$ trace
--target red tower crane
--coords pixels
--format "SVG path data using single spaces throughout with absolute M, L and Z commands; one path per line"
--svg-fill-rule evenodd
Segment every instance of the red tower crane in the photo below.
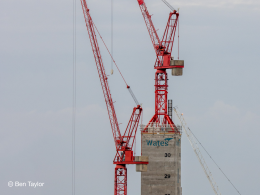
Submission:
M 160 40 L 154 26 L 144 0 L 137 0 L 151 39 L 156 55 L 156 61 L 154 67 L 156 69 L 155 78 L 155 113 L 154 115 L 146 126 L 143 131 L 147 131 L 150 124 L 151 125 L 164 126 L 169 125 L 172 131 L 178 133 L 178 130 L 172 120 L 169 116 L 167 112 L 167 105 L 168 83 L 168 78 L 166 70 L 169 69 L 180 69 L 184 68 L 184 64 L 179 65 L 175 65 L 174 61 L 171 57 L 172 50 L 177 27 L 178 23 L 179 14 L 176 10 L 172 9 L 172 12 L 170 12 L 167 24 L 163 35 L 162 40 Z
M 89 11 L 86 0 L 81 0 L 81 3 L 88 33 L 93 52 L 100 81 L 103 92 L 110 121 L 111 127 L 116 149 L 116 154 L 113 163 L 116 164 L 115 170 L 114 187 L 114 195 L 127 195 L 127 171 L 126 164 L 148 164 L 148 162 L 141 162 L 135 161 L 133 154 L 133 146 L 135 141 L 137 129 L 142 111 L 142 107 L 139 105 L 133 108 L 133 111 L 128 124 L 124 133 L 122 136 L 120 131 L 112 98 L 109 87 L 105 70 L 102 59 L 97 40 L 95 30 L 95 26 L 91 17 Z M 127 88 L 130 89 L 130 88 L 127 84 Z

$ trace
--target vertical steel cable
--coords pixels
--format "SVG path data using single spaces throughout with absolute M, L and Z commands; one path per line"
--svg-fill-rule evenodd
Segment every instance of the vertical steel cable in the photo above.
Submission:
M 179 59 L 179 27 L 180 19 L 178 22 L 178 61 Z M 178 8 L 178 12 L 179 14 L 179 10 Z
M 111 0 L 111 52 L 113 58 L 113 0 Z M 111 76 L 113 73 L 113 59 L 111 59 Z
M 73 93 L 72 112 L 72 195 L 75 195 L 75 134 L 76 116 L 76 0 L 73 0 Z

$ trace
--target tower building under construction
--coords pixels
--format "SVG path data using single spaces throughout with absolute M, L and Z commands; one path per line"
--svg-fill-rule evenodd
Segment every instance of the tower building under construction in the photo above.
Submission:
M 147 172 L 141 172 L 141 195 L 182 195 L 181 180 L 181 130 L 178 126 L 178 131 L 172 133 L 172 129 L 167 125 L 163 126 L 155 123 L 149 125 L 147 132 L 141 131 L 142 143 L 142 156 L 148 156 L 149 160 L 149 164 L 147 167 Z

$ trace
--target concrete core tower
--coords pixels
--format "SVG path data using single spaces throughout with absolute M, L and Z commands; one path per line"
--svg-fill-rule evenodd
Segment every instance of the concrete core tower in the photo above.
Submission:
M 141 145 L 142 152 L 142 156 L 149 156 L 149 162 L 147 172 L 141 172 L 141 195 L 182 195 L 181 180 L 181 133 L 176 133 L 172 132 L 170 127 L 167 126 L 163 127 L 157 124 L 153 124 L 148 127 L 148 132 L 143 132 L 141 127 L 141 139 L 142 147 Z

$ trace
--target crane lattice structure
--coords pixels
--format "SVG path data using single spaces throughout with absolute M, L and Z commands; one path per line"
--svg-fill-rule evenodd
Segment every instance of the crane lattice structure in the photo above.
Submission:
M 221 195 L 221 193 L 220 193 L 217 185 L 206 163 L 204 157 L 203 159 L 202 153 L 201 153 L 195 138 L 192 133 L 189 127 L 188 127 L 186 122 L 182 114 L 174 107 L 173 109 L 181 124 L 182 128 L 187 136 L 190 143 L 205 173 L 210 183 L 212 188 L 215 193 L 215 195 Z
M 143 130 L 144 132 L 148 131 L 148 126 L 164 126 L 162 127 L 168 126 L 171 128 L 172 132 L 179 133 L 177 128 L 169 116 L 167 112 L 168 88 L 168 76 L 166 70 L 175 68 L 180 69 L 184 68 L 184 64 L 180 65 L 175 65 L 172 57 L 171 56 L 175 36 L 178 23 L 179 13 L 175 10 L 171 10 L 162 39 L 160 40 L 151 18 L 144 0 L 137 0 L 146 25 L 149 34 L 156 54 L 156 59 L 154 69 L 156 69 L 155 76 L 155 113 L 149 122 Z
M 115 145 L 116 149 L 116 154 L 113 163 L 117 166 L 115 167 L 114 190 L 114 195 L 127 195 L 127 171 L 126 164 L 148 164 L 148 162 L 144 162 L 136 161 L 133 155 L 133 148 L 136 136 L 137 129 L 142 111 L 142 107 L 139 105 L 133 108 L 133 111 L 123 136 L 120 131 L 118 122 L 110 90 L 108 83 L 108 80 L 103 63 L 97 39 L 96 36 L 94 23 L 90 15 L 86 0 L 81 0 L 81 3 L 90 41 L 92 48 L 101 85 L 107 109 L 111 127 Z M 131 88 L 126 84 L 128 89 Z

